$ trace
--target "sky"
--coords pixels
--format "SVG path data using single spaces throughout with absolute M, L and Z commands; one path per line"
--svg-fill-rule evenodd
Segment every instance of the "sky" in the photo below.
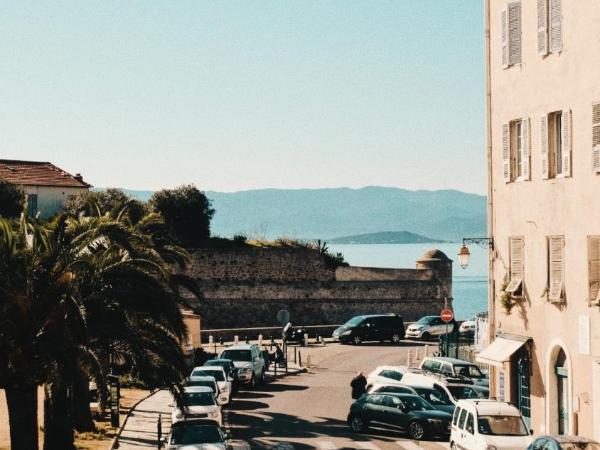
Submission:
M 484 194 L 486 189 L 484 32 L 482 0 L 381 0 L 109 1 L 0 1 L 0 158 L 50 161 L 72 173 L 80 172 L 94 186 L 155 190 L 194 182 L 201 190 L 230 191 L 264 188 L 360 187 L 378 185 L 417 189 L 454 189 Z

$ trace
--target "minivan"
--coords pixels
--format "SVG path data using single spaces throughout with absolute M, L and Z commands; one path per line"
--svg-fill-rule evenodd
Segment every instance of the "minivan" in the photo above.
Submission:
M 477 385 L 487 387 L 489 386 L 489 381 L 487 375 L 475 364 L 471 362 L 449 357 L 425 357 L 422 361 L 419 367 L 422 370 L 451 377 L 463 377 L 472 381 Z
M 333 332 L 333 339 L 342 343 L 351 343 L 357 345 L 367 341 L 378 341 L 380 342 L 389 341 L 395 344 L 399 343 L 404 336 L 405 331 L 402 317 L 395 314 L 379 314 L 375 315 L 362 315 L 354 317 Z

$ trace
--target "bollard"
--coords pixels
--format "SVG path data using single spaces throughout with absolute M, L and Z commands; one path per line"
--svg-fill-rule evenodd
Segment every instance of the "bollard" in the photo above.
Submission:
M 297 364 L 297 347 L 294 347 L 294 363 Z
M 419 360 L 419 347 L 416 347 L 415 350 L 415 362 Z
M 307 367 L 311 368 L 310 367 L 311 363 L 311 359 L 310 355 L 307 355 L 306 360 Z
M 273 336 L 271 336 L 270 349 L 271 351 L 272 349 L 275 344 L 275 340 Z
M 234 345 L 238 345 L 239 341 L 239 337 L 240 336 L 236 335 L 234 337 Z
M 160 412 L 158 416 L 157 427 L 157 448 L 160 449 L 162 448 L 162 425 L 161 416 Z
M 288 348 L 286 344 L 285 355 L 285 373 L 288 374 Z
M 411 366 L 411 350 L 409 349 L 407 353 L 407 355 L 406 366 L 409 367 Z
M 278 363 L 275 359 L 274 364 L 274 377 L 276 380 L 277 376 L 277 369 Z
M 429 355 L 429 345 L 425 345 L 424 356 L 424 357 L 428 357 Z
M 250 343 L 250 341 L 248 337 L 249 336 L 245 336 L 245 343 L 248 344 Z
M 263 338 L 262 334 L 259 334 L 258 339 L 258 344 L 259 348 L 263 346 L 262 345 Z
M 303 341 L 302 345 L 305 346 L 307 346 L 309 342 L 308 339 L 308 334 L 306 333 L 304 333 L 303 337 Z
M 301 353 L 302 352 L 298 351 L 298 361 L 299 361 L 298 363 L 301 368 L 302 366 L 302 360 Z

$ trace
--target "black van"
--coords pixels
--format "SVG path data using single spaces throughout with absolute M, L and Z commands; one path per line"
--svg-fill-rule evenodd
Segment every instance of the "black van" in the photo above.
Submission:
M 333 339 L 342 343 L 351 343 L 358 345 L 365 341 L 390 341 L 397 344 L 404 338 L 405 331 L 402 317 L 395 314 L 378 314 L 376 315 L 363 315 L 354 317 L 333 332 Z

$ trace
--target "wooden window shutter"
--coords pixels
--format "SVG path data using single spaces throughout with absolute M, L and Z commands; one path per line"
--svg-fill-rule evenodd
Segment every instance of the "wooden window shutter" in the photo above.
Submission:
M 538 35 L 538 53 L 542 55 L 548 55 L 548 0 L 537 0 L 537 13 Z
M 508 61 L 509 65 L 517 64 L 521 63 L 521 2 L 513 2 L 508 5 Z
M 593 170 L 596 174 L 600 172 L 600 103 L 593 104 L 592 119 L 592 162 Z
M 572 161 L 572 156 L 571 152 L 572 146 L 572 136 L 571 129 L 572 115 L 570 110 L 563 110 L 562 113 L 562 128 L 561 132 L 562 138 L 561 142 L 563 163 L 562 166 L 562 175 L 566 177 L 571 177 Z
M 549 238 L 549 243 L 548 247 L 549 253 L 549 292 L 548 299 L 552 302 L 561 302 L 563 298 L 564 284 L 564 236 L 555 236 Z
M 600 305 L 600 236 L 588 236 L 588 269 L 589 291 L 589 299 L 590 305 Z
M 529 118 L 525 119 L 522 119 L 521 126 L 522 142 L 521 140 L 522 152 L 522 157 L 521 172 L 523 180 L 530 180 L 530 145 Z
M 522 292 L 522 286 L 524 275 L 524 241 L 522 237 L 512 237 L 509 239 L 510 263 L 510 281 L 505 291 L 514 294 L 518 294 Z
M 502 127 L 502 148 L 503 170 L 503 176 L 506 183 L 509 183 L 511 180 L 511 169 L 510 134 L 510 123 L 504 123 Z
M 550 52 L 559 52 L 562 48 L 562 21 L 561 0 L 549 0 L 549 25 L 550 27 L 549 40 Z
M 549 166 L 548 143 L 548 116 L 544 115 L 541 119 L 540 127 L 541 133 L 541 152 L 542 174 L 542 179 L 549 179 Z
M 501 19 L 502 21 L 502 65 L 505 69 L 509 66 L 508 57 L 508 13 L 506 9 L 502 11 Z

